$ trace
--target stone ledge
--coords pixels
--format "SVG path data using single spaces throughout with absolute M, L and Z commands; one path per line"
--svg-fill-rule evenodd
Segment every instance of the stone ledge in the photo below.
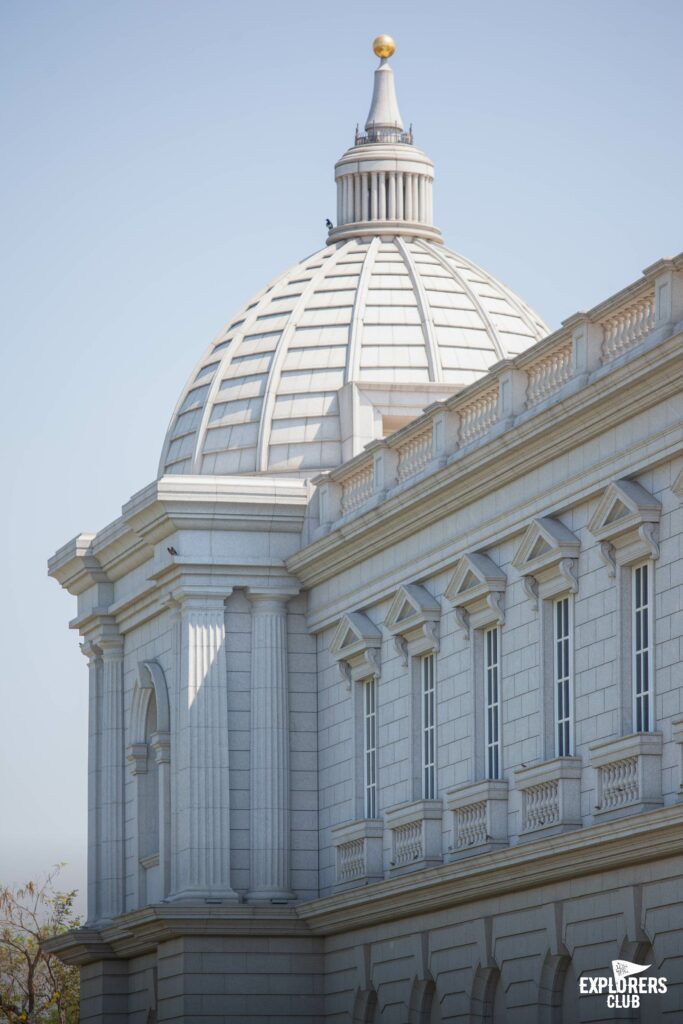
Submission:
M 311 928 L 314 934 L 329 935 L 471 903 L 483 899 L 496 899 L 510 892 L 517 892 L 618 868 L 679 855 L 683 844 L 683 804 L 675 804 L 648 813 L 609 823 L 604 821 L 563 835 L 539 838 L 537 842 L 520 844 L 480 856 L 445 864 L 417 873 L 391 879 L 354 892 L 329 896 L 297 905 L 296 912 Z

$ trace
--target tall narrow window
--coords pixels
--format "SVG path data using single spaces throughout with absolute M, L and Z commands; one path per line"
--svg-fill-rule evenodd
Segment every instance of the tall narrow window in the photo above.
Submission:
M 572 643 L 571 600 L 568 595 L 555 601 L 553 611 L 554 679 L 555 719 L 555 752 L 558 757 L 571 756 L 573 742 L 572 685 Z
M 484 665 L 486 709 L 486 768 L 487 778 L 492 779 L 500 778 L 501 766 L 500 735 L 499 650 L 499 629 L 495 627 L 485 631 L 484 638 Z
M 436 738 L 435 711 L 435 657 L 433 653 L 421 657 L 421 664 L 422 734 L 422 794 L 424 799 L 436 799 L 436 752 L 435 748 Z
M 365 817 L 375 819 L 377 810 L 376 787 L 377 726 L 376 717 L 376 680 L 372 677 L 364 685 L 364 750 Z
M 651 619 L 651 574 L 649 562 L 633 568 L 633 623 L 632 636 L 633 658 L 634 718 L 635 732 L 648 732 L 652 726 L 652 668 Z

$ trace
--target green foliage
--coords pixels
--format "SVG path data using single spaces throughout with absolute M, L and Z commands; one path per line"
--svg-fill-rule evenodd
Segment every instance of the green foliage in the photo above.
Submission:
M 55 882 L 59 872 L 58 866 L 41 883 L 30 881 L 18 888 L 0 887 L 0 1020 L 18 1024 L 79 1024 L 79 973 L 77 968 L 65 965 L 54 955 L 42 949 L 42 942 L 81 925 L 74 913 L 76 891 L 62 892 L 55 889 Z

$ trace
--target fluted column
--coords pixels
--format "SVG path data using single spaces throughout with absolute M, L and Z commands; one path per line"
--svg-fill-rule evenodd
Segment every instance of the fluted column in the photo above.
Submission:
M 88 810 L 87 833 L 87 921 L 92 922 L 97 920 L 98 913 L 97 896 L 99 885 L 99 865 L 100 831 L 99 824 L 100 802 L 99 792 L 100 784 L 101 726 L 101 651 L 93 642 L 86 640 L 81 646 L 82 653 L 88 658 L 89 691 L 88 712 L 88 778 L 87 801 Z
M 364 171 L 361 176 L 362 213 L 361 219 L 366 222 L 369 218 L 369 190 L 368 173 Z
M 361 180 L 359 174 L 354 174 L 354 221 L 357 221 L 361 219 Z
M 181 597 L 180 624 L 180 655 L 177 724 L 174 749 L 173 794 L 173 846 L 171 866 L 173 900 L 191 900 L 202 899 L 235 901 L 237 897 L 230 885 L 230 811 L 227 677 L 225 650 L 225 619 L 224 598 L 230 594 L 228 589 L 223 597 L 214 595 Z
M 125 888 L 124 879 L 124 764 L 123 638 L 113 630 L 98 638 L 97 644 L 101 651 L 101 734 L 99 804 L 99 823 L 100 843 L 99 876 L 97 887 L 97 920 L 109 920 L 124 911 Z
M 289 734 L 288 666 L 287 653 L 287 603 L 292 593 L 250 590 L 248 596 L 252 604 L 251 734 L 250 778 L 251 786 L 250 847 L 251 865 L 249 900 L 293 899 L 290 886 Z
M 404 219 L 404 176 L 402 172 L 397 172 L 396 177 L 396 219 L 400 220 Z

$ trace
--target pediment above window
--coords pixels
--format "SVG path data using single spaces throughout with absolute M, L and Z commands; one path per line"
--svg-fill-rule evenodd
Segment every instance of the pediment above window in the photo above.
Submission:
M 505 573 L 486 555 L 478 552 L 464 554 L 457 563 L 444 594 L 453 606 L 459 623 L 464 630 L 468 639 L 470 628 L 482 628 L 504 623 L 504 596 L 507 580 Z
M 393 599 L 386 616 L 384 625 L 394 638 L 398 652 L 406 665 L 409 655 L 419 655 L 439 651 L 439 627 L 441 612 L 440 603 L 420 584 L 407 584 L 400 587 Z
M 513 559 L 512 565 L 523 577 L 528 598 L 535 607 L 539 598 L 550 598 L 566 592 L 576 593 L 578 589 L 578 558 L 580 550 L 580 541 L 572 531 L 558 520 L 550 517 L 538 517 L 531 522 Z
M 356 611 L 344 614 L 339 622 L 330 647 L 330 652 L 339 665 L 342 677 L 350 688 L 351 682 L 380 677 L 382 633 L 363 612 Z
M 621 479 L 610 483 L 602 496 L 588 526 L 590 531 L 600 543 L 601 555 L 613 576 L 617 564 L 625 565 L 643 558 L 659 558 L 658 527 L 661 514 L 661 503 L 636 481 Z

